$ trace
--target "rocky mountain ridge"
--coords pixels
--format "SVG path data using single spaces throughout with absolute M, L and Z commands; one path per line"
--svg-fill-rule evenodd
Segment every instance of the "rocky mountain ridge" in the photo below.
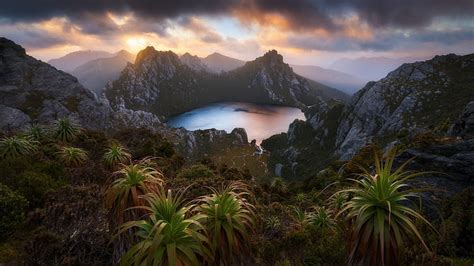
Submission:
M 294 73 L 288 64 L 283 62 L 283 57 L 273 50 L 253 61 L 247 62 L 244 66 L 228 72 L 218 73 L 207 72 L 203 64 L 199 62 L 197 57 L 186 54 L 180 57 L 171 51 L 157 51 L 151 46 L 138 53 L 135 64 L 129 64 L 123 71 L 120 78 L 108 85 L 105 94 L 115 108 L 123 108 L 151 112 L 164 119 L 169 117 L 209 103 L 224 101 L 238 101 L 267 104 L 275 104 L 293 106 L 302 108 L 320 101 L 321 98 L 338 97 L 345 98 L 345 94 L 315 82 L 311 83 Z
M 313 172 L 324 168 L 324 158 L 328 156 L 334 159 L 349 160 L 362 148 L 372 143 L 376 143 L 383 147 L 389 147 L 401 142 L 403 138 L 410 138 L 419 133 L 433 131 L 448 135 L 448 129 L 458 118 L 463 109 L 471 110 L 469 102 L 474 100 L 474 54 L 459 56 L 451 54 L 443 56 L 437 56 L 430 60 L 408 64 L 404 64 L 379 81 L 375 82 L 370 82 L 360 91 L 354 95 L 347 106 L 334 105 L 330 108 L 320 105 L 308 109 L 305 113 L 307 121 L 295 121 L 289 128 L 288 133 L 270 138 L 261 144 L 272 153 L 273 160 L 271 167 L 278 166 L 287 177 L 296 177 L 306 175 L 300 169 L 313 169 Z M 464 111 L 465 117 L 452 127 L 451 132 L 459 132 L 463 128 L 470 128 L 472 118 L 468 114 L 473 111 Z M 319 154 L 327 154 L 322 159 Z
M 192 157 L 204 153 L 220 145 L 248 145 L 247 136 L 245 130 L 237 129 L 230 133 L 220 130 L 206 130 L 193 132 L 182 129 L 172 129 L 165 126 L 154 114 L 140 110 L 133 110 L 122 107 L 111 108 L 108 100 L 102 97 L 98 97 L 91 91 L 80 84 L 76 78 L 28 55 L 22 47 L 5 38 L 0 38 L 0 118 L 0 130 L 7 132 L 22 130 L 33 124 L 47 125 L 59 118 L 68 117 L 84 128 L 109 132 L 130 128 L 147 128 L 159 133 L 175 143 L 183 156 Z

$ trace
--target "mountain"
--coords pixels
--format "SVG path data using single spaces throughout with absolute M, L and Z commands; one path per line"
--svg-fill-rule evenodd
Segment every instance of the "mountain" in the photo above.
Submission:
M 194 67 L 197 59 L 189 55 L 185 56 L 194 62 L 190 68 L 189 60 L 183 60 L 171 51 L 157 51 L 151 46 L 138 53 L 135 64 L 128 64 L 119 78 L 108 86 L 105 92 L 113 106 L 136 110 L 141 110 L 153 113 L 161 117 L 166 118 L 212 102 L 227 101 L 238 101 L 267 104 L 275 104 L 302 107 L 319 102 L 321 98 L 336 97 L 347 97 L 343 93 L 315 82 L 310 83 L 304 78 L 294 73 L 288 64 L 283 62 L 283 57 L 273 50 L 241 67 L 228 72 L 210 73 Z
M 11 130 L 23 128 L 33 123 L 48 124 L 59 118 L 68 117 L 84 127 L 101 130 L 115 130 L 125 127 L 155 127 L 161 124 L 158 118 L 148 113 L 122 109 L 117 111 L 112 110 L 107 100 L 96 96 L 88 89 L 83 87 L 76 78 L 28 55 L 22 47 L 5 38 L 0 38 L 0 118 L 0 130 Z
M 291 65 L 294 72 L 306 78 L 320 82 L 331 87 L 336 88 L 350 95 L 354 94 L 354 93 L 360 89 L 366 84 L 368 80 L 361 79 L 346 73 L 330 69 L 323 68 L 318 66 L 308 65 Z
M 101 51 L 93 51 L 89 50 L 87 51 L 78 51 L 70 53 L 62 57 L 55 59 L 49 60 L 48 63 L 53 66 L 60 70 L 67 72 L 71 72 L 77 67 L 89 61 L 100 58 L 111 57 L 115 55 L 109 52 Z
M 459 56 L 450 54 L 443 56 L 437 56 L 430 60 L 402 65 L 381 80 L 368 83 L 363 89 L 353 96 L 350 103 L 344 110 L 337 135 L 337 154 L 346 159 L 373 139 L 383 144 L 396 140 L 396 136 L 400 131 L 419 132 L 431 128 L 435 128 L 446 123 L 452 123 L 470 100 L 474 99 L 474 54 Z
M 98 97 L 88 89 L 82 86 L 74 76 L 59 70 L 48 64 L 27 55 L 24 48 L 5 38 L 0 38 L 0 118 L 0 131 L 16 131 L 24 129 L 33 124 L 50 125 L 55 119 L 68 117 L 83 128 L 109 132 L 115 132 L 126 129 L 135 129 L 142 128 L 154 131 L 164 136 L 174 143 L 182 156 L 191 157 L 206 153 L 211 149 L 220 149 L 224 146 L 228 147 L 243 145 L 249 145 L 245 129 L 235 129 L 230 133 L 216 129 L 193 131 L 188 131 L 184 129 L 173 129 L 166 126 L 153 114 L 139 110 L 131 110 L 124 107 L 114 106 L 113 110 L 107 99 Z M 138 57 L 138 62 L 143 59 Z
M 197 56 L 194 55 L 194 56 L 188 53 L 185 53 L 179 57 L 182 63 L 186 65 L 192 69 L 196 71 L 210 72 L 211 71 L 206 64 L 203 63 L 201 59 Z
M 244 65 L 246 61 L 244 61 L 226 56 L 218 53 L 213 53 L 204 58 L 201 59 L 202 61 L 211 71 L 218 72 L 224 71 L 224 72 L 228 71 L 233 70 Z
M 339 71 L 308 65 L 294 65 L 290 65 L 295 73 L 309 79 L 326 85 L 330 87 L 336 88 L 350 95 L 351 95 L 364 86 L 367 81 Z M 218 53 L 214 53 L 200 60 L 213 72 L 225 72 L 233 70 L 246 64 L 245 61 L 233 58 Z
M 111 57 L 101 58 L 95 59 L 87 62 L 77 67 L 73 71 L 69 72 L 76 77 L 77 77 L 80 83 L 94 92 L 98 95 L 100 95 L 102 90 L 109 81 L 112 81 L 118 78 L 121 72 L 129 62 L 133 62 L 135 58 L 134 55 L 124 50 L 121 50 Z
M 394 70 L 399 66 L 404 63 L 409 63 L 414 62 L 418 60 L 422 60 L 425 58 L 418 58 L 408 57 L 398 58 L 376 57 L 362 57 L 353 59 L 346 58 L 340 59 L 331 64 L 330 68 L 336 70 L 361 78 L 365 80 L 378 80 L 386 76 L 390 72 Z
M 288 177 L 297 177 L 310 176 L 322 169 L 334 160 L 349 160 L 363 148 L 375 143 L 383 148 L 405 143 L 407 139 L 416 138 L 418 134 L 429 132 L 438 132 L 443 135 L 448 135 L 450 126 L 454 123 L 451 131 L 463 136 L 472 134 L 472 102 L 474 98 L 474 54 L 460 56 L 449 54 L 421 62 L 403 64 L 384 78 L 376 82 L 370 82 L 352 97 L 348 105 L 332 102 L 311 106 L 305 110 L 306 121 L 296 121 L 290 125 L 288 132 L 262 141 L 262 146 L 271 153 L 270 168 L 278 169 L 281 174 Z M 448 151 L 437 151 L 439 156 L 448 156 Z M 459 123 L 459 115 L 464 112 Z M 451 163 L 463 163 L 456 161 L 451 161 Z M 448 149 L 456 149 L 457 145 Z

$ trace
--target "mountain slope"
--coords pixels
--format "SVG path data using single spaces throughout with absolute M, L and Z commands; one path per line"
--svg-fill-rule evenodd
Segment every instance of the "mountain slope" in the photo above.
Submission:
M 244 65 L 246 61 L 244 61 L 226 56 L 218 53 L 213 53 L 204 58 L 201 59 L 202 62 L 207 65 L 207 66 L 211 71 L 216 72 L 228 71 L 233 70 Z
M 294 72 L 300 75 L 309 79 L 314 80 L 327 85 L 331 87 L 336 88 L 350 95 L 354 94 L 357 91 L 363 87 L 367 81 L 356 77 L 346 73 L 330 69 L 323 68 L 318 66 L 308 65 L 291 65 Z
M 62 57 L 55 59 L 49 60 L 48 63 L 53 66 L 60 70 L 67 72 L 71 72 L 77 67 L 88 62 L 89 61 L 100 58 L 111 57 L 114 55 L 108 52 L 102 51 L 94 51 L 88 50 L 90 51 L 78 51 L 70 53 Z
M 231 71 L 218 73 L 209 73 L 191 66 L 171 51 L 164 52 L 156 50 L 151 46 L 138 53 L 135 64 L 129 64 L 124 70 L 119 78 L 107 87 L 106 94 L 113 106 L 136 110 L 147 111 L 166 118 L 212 102 L 225 101 L 241 101 L 245 102 L 275 104 L 302 107 L 319 102 L 323 98 L 336 93 L 331 89 L 321 84 L 314 83 L 310 85 L 308 81 L 293 72 L 289 66 L 283 62 L 283 57 L 275 51 L 271 51 L 253 61 L 247 63 L 243 66 Z
M 337 153 L 344 158 L 349 158 L 356 151 L 372 140 L 374 136 L 383 144 L 394 140 L 397 133 L 401 130 L 408 130 L 409 133 L 439 126 L 444 123 L 452 123 L 457 116 L 470 100 L 474 99 L 474 54 L 463 56 L 451 55 L 437 56 L 430 60 L 408 64 L 404 64 L 379 81 L 369 83 L 351 99 L 351 103 L 346 107 L 338 130 L 336 143 L 338 147 Z
M 73 71 L 69 72 L 76 77 L 77 77 L 80 83 L 94 92 L 98 95 L 100 95 L 102 90 L 109 81 L 112 81 L 118 78 L 121 72 L 129 62 L 133 62 L 135 56 L 132 54 L 124 50 L 117 52 L 113 57 L 100 58 L 92 60 L 88 62 L 77 67 Z

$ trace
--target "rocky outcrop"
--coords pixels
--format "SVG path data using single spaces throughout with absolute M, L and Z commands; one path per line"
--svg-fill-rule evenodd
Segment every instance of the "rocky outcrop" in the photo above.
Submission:
M 270 152 L 269 168 L 274 170 L 275 175 L 281 175 L 288 178 L 303 178 L 318 172 L 322 168 L 335 159 L 333 155 L 336 132 L 338 127 L 340 116 L 344 107 L 343 103 L 335 101 L 326 102 L 322 101 L 305 109 L 306 121 L 296 120 L 290 125 L 287 133 L 276 135 L 262 141 L 262 147 L 266 150 Z
M 326 92 L 331 89 L 320 84 L 314 83 L 310 84 L 307 80 L 295 74 L 289 66 L 283 62 L 283 57 L 275 51 L 271 51 L 235 70 L 223 73 L 209 73 L 199 58 L 186 54 L 180 58 L 172 52 L 157 51 L 151 46 L 138 53 L 135 64 L 129 64 L 122 73 L 119 79 L 110 84 L 106 89 L 105 94 L 114 108 L 122 108 L 146 111 L 165 119 L 169 117 L 209 103 L 227 101 L 238 101 L 256 103 L 288 105 L 302 108 L 320 101 L 321 97 L 327 99 Z
M 474 136 L 474 101 L 472 101 L 467 104 L 462 114 L 450 130 L 450 134 L 456 136 L 458 136 L 462 138 L 473 138 Z
M 22 47 L 7 39 L 0 37 L 0 111 L 2 119 L 0 130 L 16 130 L 24 127 L 32 123 L 47 124 L 59 118 L 68 117 L 85 128 L 109 131 L 127 127 L 146 127 L 153 128 L 162 124 L 160 120 L 152 114 L 141 111 L 128 110 L 124 108 L 117 108 L 114 112 L 105 98 L 99 98 L 91 91 L 81 85 L 76 78 L 28 55 Z
M 336 145 L 337 149 L 336 154 L 342 159 L 348 159 L 359 149 L 372 141 L 376 141 L 383 145 L 395 140 L 396 134 L 402 130 L 414 133 L 453 122 L 466 104 L 474 98 L 474 54 L 463 56 L 451 55 L 437 56 L 427 61 L 408 64 L 404 64 L 384 78 L 376 82 L 369 82 L 363 89 L 353 96 L 349 105 L 345 108 L 341 122 L 337 132 Z

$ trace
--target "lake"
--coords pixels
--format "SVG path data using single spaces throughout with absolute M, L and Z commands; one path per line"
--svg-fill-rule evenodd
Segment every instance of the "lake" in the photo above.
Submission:
M 171 118 L 166 123 L 170 126 L 176 128 L 183 127 L 188 130 L 209 129 L 213 128 L 224 130 L 230 132 L 237 127 L 245 128 L 249 141 L 255 139 L 258 145 L 264 139 L 276 134 L 283 132 L 287 132 L 289 124 L 296 119 L 305 120 L 304 114 L 298 108 L 269 105 L 265 105 L 236 102 L 228 102 L 224 103 L 217 103 L 198 108 Z

